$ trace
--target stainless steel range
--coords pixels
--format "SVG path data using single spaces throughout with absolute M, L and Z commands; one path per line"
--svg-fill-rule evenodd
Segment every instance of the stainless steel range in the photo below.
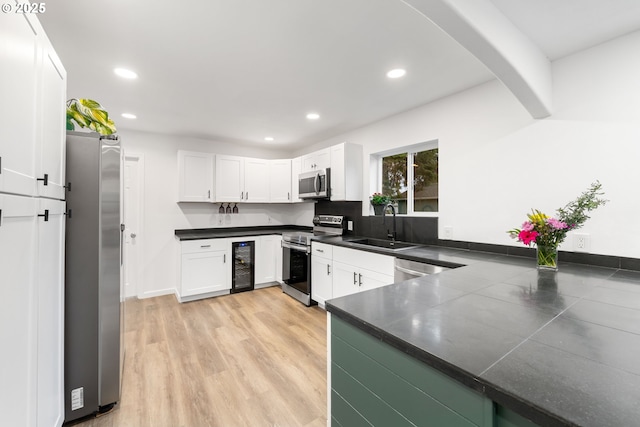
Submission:
M 298 300 L 307 306 L 311 306 L 311 242 L 312 238 L 320 238 L 320 236 L 338 236 L 343 234 L 345 221 L 344 216 L 326 215 L 319 215 L 314 217 L 313 222 L 314 226 L 313 233 L 309 232 L 291 232 L 283 233 L 283 239 L 282 243 L 283 253 L 283 281 L 282 288 L 284 292 Z

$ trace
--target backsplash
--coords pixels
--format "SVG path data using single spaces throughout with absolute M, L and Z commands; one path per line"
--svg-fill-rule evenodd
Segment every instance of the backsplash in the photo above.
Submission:
M 345 235 L 353 235 L 376 238 L 387 239 L 387 230 L 393 230 L 393 217 L 388 215 L 384 217 L 380 216 L 362 216 L 362 202 L 341 202 L 319 201 L 315 205 L 315 214 L 344 215 L 348 221 L 353 221 L 353 231 L 347 231 Z M 438 218 L 428 217 L 416 217 L 396 216 L 396 224 L 397 240 L 425 244 L 433 244 L 437 243 L 438 237 Z
M 397 216 L 397 240 L 423 244 L 428 244 L 470 250 L 529 257 L 535 257 L 535 249 L 522 247 L 461 241 L 443 240 L 438 240 L 438 218 L 428 217 L 411 217 Z M 346 231 L 346 236 L 350 235 L 386 239 L 388 230 L 392 230 L 394 219 L 390 216 L 362 216 L 362 202 L 340 202 L 318 201 L 315 205 L 315 214 L 345 215 L 346 219 L 354 222 L 354 231 Z M 559 258 L 560 262 L 566 262 L 629 270 L 640 271 L 640 259 L 582 253 L 559 251 Z

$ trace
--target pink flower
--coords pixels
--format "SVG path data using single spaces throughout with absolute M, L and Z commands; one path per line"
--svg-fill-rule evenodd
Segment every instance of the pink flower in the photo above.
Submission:
M 528 245 L 535 241 L 539 233 L 536 231 L 531 231 L 525 230 L 523 229 L 518 235 L 518 239 L 525 244 Z
M 550 218 L 545 221 L 552 227 L 557 230 L 560 230 L 568 228 L 567 224 L 558 220 L 554 218 Z
M 522 225 L 522 231 L 532 231 L 534 228 L 534 224 L 529 221 L 525 221 Z

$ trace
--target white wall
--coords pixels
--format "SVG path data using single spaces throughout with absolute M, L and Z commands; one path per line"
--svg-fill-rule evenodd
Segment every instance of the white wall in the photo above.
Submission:
M 365 170 L 362 178 L 369 182 L 369 154 L 397 147 L 438 139 L 440 152 L 440 237 L 444 226 L 452 226 L 454 240 L 513 245 L 522 245 L 509 239 L 506 230 L 520 226 L 531 208 L 537 208 L 549 214 L 575 198 L 595 180 L 600 180 L 610 202 L 593 213 L 591 218 L 579 232 L 591 234 L 591 253 L 639 258 L 640 251 L 640 222 L 635 220 L 640 204 L 638 188 L 640 181 L 640 90 L 640 31 L 556 61 L 552 65 L 554 84 L 554 115 L 542 120 L 534 120 L 505 88 L 497 80 L 314 145 L 311 150 L 346 141 L 364 145 Z M 561 249 L 573 251 L 573 240 L 570 234 Z M 363 200 L 368 200 L 370 187 L 364 185 Z M 363 202 L 363 214 L 368 214 L 368 206 Z
M 595 212 L 580 233 L 591 234 L 591 253 L 640 258 L 640 222 L 635 220 L 640 204 L 638 189 L 640 182 L 640 57 L 640 36 L 639 32 L 553 62 L 554 114 L 547 119 L 534 120 L 501 83 L 494 81 L 317 144 L 296 153 L 275 152 L 221 143 L 127 131 L 121 132 L 126 151 L 145 154 L 144 287 L 139 296 L 151 296 L 172 291 L 176 281 L 177 247 L 173 234 L 175 229 L 217 227 L 217 205 L 177 204 L 177 149 L 268 158 L 288 158 L 345 141 L 364 145 L 364 183 L 369 182 L 369 157 L 373 152 L 438 139 L 440 152 L 440 236 L 444 226 L 451 226 L 456 240 L 520 246 L 507 237 L 506 231 L 521 224 L 532 207 L 550 214 L 577 196 L 595 180 L 601 180 L 610 203 Z M 225 219 L 223 226 L 259 225 L 286 223 L 311 225 L 313 204 L 295 205 L 239 205 L 241 214 Z M 560 249 L 573 250 L 573 242 L 570 236 Z M 364 184 L 363 200 L 368 200 L 370 187 Z M 368 214 L 368 204 L 363 202 L 363 214 Z
M 239 213 L 230 215 L 218 215 L 219 204 L 197 203 L 177 203 L 178 184 L 177 179 L 177 153 L 179 149 L 262 158 L 289 158 L 291 153 L 269 150 L 261 150 L 233 144 L 208 141 L 179 137 L 123 130 L 119 132 L 126 153 L 142 154 L 144 158 L 144 193 L 142 227 L 138 234 L 138 242 L 144 247 L 141 264 L 143 289 L 135 290 L 140 298 L 172 293 L 177 283 L 177 267 L 179 246 L 174 236 L 175 229 L 206 228 L 248 226 L 292 224 L 310 226 L 313 215 L 313 203 L 287 204 L 238 204 Z

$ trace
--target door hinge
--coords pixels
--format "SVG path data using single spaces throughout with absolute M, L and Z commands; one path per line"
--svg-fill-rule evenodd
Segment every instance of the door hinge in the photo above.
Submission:
M 49 219 L 49 210 L 47 209 L 45 209 L 44 214 L 38 214 L 38 217 L 43 217 L 45 222 L 47 222 Z
M 48 174 L 44 174 L 44 177 L 42 178 L 38 178 L 35 180 L 39 181 L 43 181 L 43 185 L 46 186 L 48 186 Z
M 67 182 L 69 183 L 65 186 L 62 187 L 64 188 L 68 191 L 71 191 L 71 182 Z

